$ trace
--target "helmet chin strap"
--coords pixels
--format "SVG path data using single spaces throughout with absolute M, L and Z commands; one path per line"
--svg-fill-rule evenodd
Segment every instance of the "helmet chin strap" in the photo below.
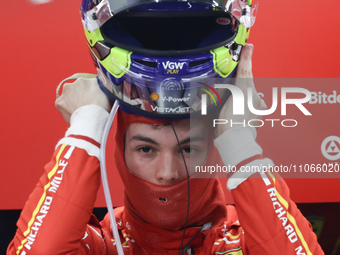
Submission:
M 115 241 L 116 247 L 117 247 L 118 255 L 124 255 L 123 249 L 121 243 L 118 231 L 114 213 L 112 203 L 109 186 L 107 177 L 106 168 L 106 160 L 105 156 L 106 150 L 106 145 L 109 132 L 112 126 L 112 123 L 117 112 L 119 106 L 118 101 L 115 101 L 105 126 L 103 135 L 101 143 L 100 154 L 100 167 L 103 186 L 105 198 L 110 219 L 111 227 Z

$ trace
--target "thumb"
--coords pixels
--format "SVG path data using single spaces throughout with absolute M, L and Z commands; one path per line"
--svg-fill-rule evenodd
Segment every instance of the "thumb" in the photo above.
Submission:
M 252 58 L 254 46 L 251 44 L 246 44 L 243 48 L 241 54 L 239 64 L 237 70 L 237 78 L 253 78 L 252 69 Z

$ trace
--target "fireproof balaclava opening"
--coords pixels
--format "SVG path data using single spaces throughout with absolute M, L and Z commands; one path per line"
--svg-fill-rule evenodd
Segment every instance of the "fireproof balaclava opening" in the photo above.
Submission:
M 125 208 L 132 217 L 140 221 L 154 226 L 159 228 L 173 231 L 182 229 L 184 228 L 187 214 L 188 192 L 188 188 L 187 177 L 177 182 L 170 185 L 160 185 L 152 183 L 132 173 L 126 166 L 124 156 L 124 137 L 128 126 L 134 123 L 142 123 L 150 125 L 162 125 L 169 124 L 169 122 L 147 118 L 137 115 L 128 114 L 118 109 L 118 123 L 116 135 L 115 158 L 115 162 L 125 187 L 124 200 L 125 204 Z M 226 217 L 226 210 L 224 193 L 218 179 L 212 178 L 189 178 L 190 182 L 190 207 L 187 227 L 201 225 L 212 222 L 213 227 L 220 226 L 224 221 Z M 209 145 L 207 158 L 204 164 L 206 166 L 219 164 L 223 164 L 218 152 L 213 144 L 213 131 L 209 137 Z

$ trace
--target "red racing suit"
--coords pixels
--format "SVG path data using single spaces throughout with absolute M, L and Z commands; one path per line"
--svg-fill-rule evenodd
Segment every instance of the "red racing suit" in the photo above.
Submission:
M 108 113 L 102 108 L 95 106 L 86 106 L 79 109 L 72 115 L 71 126 L 66 135 L 58 144 L 51 160 L 45 167 L 45 172 L 29 198 L 17 223 L 17 231 L 7 250 L 7 255 L 70 254 L 117 254 L 108 216 L 101 222 L 91 215 L 100 183 L 99 156 L 99 143 Z M 290 199 L 289 190 L 283 179 L 268 172 L 259 171 L 254 173 L 242 172 L 245 166 L 264 166 L 271 163 L 270 159 L 261 158 L 262 151 L 255 141 L 255 131 L 249 128 L 232 128 L 214 141 L 225 164 L 235 165 L 238 171 L 229 178 L 227 185 L 235 201 L 235 206 L 227 204 L 227 217 L 221 226 L 199 232 L 201 227 L 191 227 L 186 230 L 185 244 L 198 232 L 185 254 L 207 255 L 212 254 L 227 254 L 231 255 L 250 254 L 260 255 L 269 254 L 309 254 L 324 254 L 310 225 Z M 179 255 L 179 244 L 182 238 L 182 231 L 170 231 L 149 226 L 145 229 L 145 224 L 131 217 L 124 207 L 114 209 L 124 254 L 158 254 Z

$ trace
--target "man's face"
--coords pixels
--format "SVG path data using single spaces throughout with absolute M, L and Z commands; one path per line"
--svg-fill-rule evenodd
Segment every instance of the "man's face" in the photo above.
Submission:
M 186 170 L 181 151 L 171 125 L 156 126 L 152 125 L 135 123 L 130 125 L 127 129 L 125 136 L 125 161 L 128 168 L 131 172 L 153 183 L 161 185 L 169 185 L 186 177 Z M 196 166 L 200 166 L 204 163 L 207 156 L 209 140 L 209 136 L 204 124 L 198 121 L 183 120 L 173 124 L 187 165 L 188 171 Z

